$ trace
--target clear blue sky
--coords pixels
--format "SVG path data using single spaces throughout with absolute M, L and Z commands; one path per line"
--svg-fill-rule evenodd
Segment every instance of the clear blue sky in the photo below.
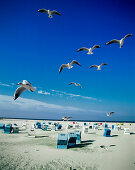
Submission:
M 88 0 L 70 0 L 66 1 L 60 0 L 28 0 L 6 0 L 0 2 L 0 59 L 0 116 L 14 117 L 49 118 L 59 119 L 63 116 L 71 116 L 75 119 L 100 120 L 135 120 L 135 43 L 135 24 L 134 20 L 135 16 L 135 2 L 129 0 L 125 1 L 117 0 L 98 0 L 94 1 Z M 31 82 L 33 86 L 37 87 L 36 93 L 32 93 L 28 91 L 24 92 L 18 100 L 14 101 L 12 97 L 17 86 L 16 84 L 23 80 L 27 80 Z M 81 63 L 83 67 L 76 66 L 69 70 L 65 68 L 59 76 L 58 70 L 61 64 L 70 62 L 74 59 Z M 104 44 L 113 39 L 120 39 L 130 32 L 134 35 L 125 40 L 123 47 L 120 49 L 118 44 L 114 44 L 106 46 Z M 88 55 L 84 52 L 76 52 L 77 49 L 84 46 L 91 47 L 95 44 L 101 45 L 101 49 L 95 49 L 93 55 Z M 62 16 L 54 16 L 51 20 L 47 14 L 36 12 L 42 8 L 56 10 L 62 14 Z M 109 63 L 107 66 L 103 66 L 101 72 L 94 69 L 89 69 L 89 66 L 95 64 L 99 65 L 103 62 Z M 82 89 L 67 84 L 73 81 L 82 84 Z M 105 112 L 114 111 L 115 113 L 111 118 L 107 118 Z

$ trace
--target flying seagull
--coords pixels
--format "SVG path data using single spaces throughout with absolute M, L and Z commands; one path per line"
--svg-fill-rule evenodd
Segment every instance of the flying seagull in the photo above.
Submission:
M 64 68 L 68 67 L 68 69 L 71 69 L 73 66 L 73 64 L 77 64 L 77 65 L 81 66 L 81 64 L 75 60 L 74 60 L 70 63 L 66 64 L 62 64 L 59 70 L 59 74 L 63 69 Z
M 14 100 L 16 100 L 21 94 L 22 93 L 26 90 L 28 90 L 32 92 L 34 92 L 36 89 L 36 87 L 32 87 L 32 84 L 26 80 L 23 80 L 23 82 L 20 82 L 16 85 L 20 85 L 22 87 L 18 87 L 15 92 L 14 95 Z
M 119 43 L 120 44 L 120 48 L 122 48 L 124 41 L 127 37 L 131 36 L 133 34 L 127 34 L 125 37 L 120 40 L 118 40 L 114 39 L 110 41 L 107 43 L 105 44 L 108 45 L 114 43 Z
M 53 14 L 60 15 L 62 15 L 60 13 L 55 10 L 52 11 L 44 9 L 39 9 L 38 12 L 47 13 L 49 16 L 49 18 L 53 18 L 52 14 L 53 16 Z
M 93 65 L 88 68 L 91 68 L 96 67 L 98 69 L 96 70 L 101 70 L 101 66 L 106 65 L 108 64 L 105 63 L 101 63 L 103 64 L 96 66 L 98 65 Z
M 81 51 L 85 51 L 84 50 L 89 52 L 86 54 L 93 54 L 93 52 L 92 51 L 96 48 L 100 48 L 100 45 L 95 45 L 91 48 L 89 48 L 83 47 L 77 50 L 77 52 Z
M 110 112 L 105 114 L 109 117 L 110 117 L 112 113 L 113 114 L 116 112 Z
M 76 86 L 80 86 L 81 89 L 83 87 L 78 83 L 72 82 L 67 85 L 70 85 L 74 84 Z

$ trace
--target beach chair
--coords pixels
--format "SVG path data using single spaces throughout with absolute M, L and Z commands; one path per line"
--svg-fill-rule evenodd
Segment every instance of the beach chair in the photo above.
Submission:
M 47 131 L 47 129 L 48 125 L 44 125 L 42 129 L 45 131 Z
M 76 139 L 76 144 L 81 143 L 81 133 L 82 132 L 78 131 L 73 132 L 75 133 L 77 138 Z
M 56 130 L 56 126 L 55 125 L 51 125 L 51 130 L 54 131 Z
M 105 124 L 105 128 L 108 128 L 108 124 Z
M 67 149 L 68 147 L 68 135 L 66 134 L 58 134 L 57 147 L 57 149 Z
M 90 124 L 89 129 L 92 129 L 92 125 L 91 126 Z
M 59 124 L 55 123 L 53 124 L 56 126 Z
M 15 133 L 19 133 L 19 126 L 18 128 L 17 124 L 13 124 L 12 127 L 12 132 Z
M 4 129 L 4 133 L 10 134 L 12 130 L 12 124 L 7 124 Z
M 4 130 L 5 126 L 4 122 L 3 124 L 2 122 L 0 125 L 0 130 Z
M 114 129 L 118 131 L 121 130 L 121 126 L 119 125 L 115 126 Z
M 98 129 L 98 125 L 96 124 L 94 124 L 93 127 L 94 130 L 97 130 Z
M 72 147 L 76 145 L 76 141 L 77 137 L 76 133 L 68 133 L 68 147 Z
M 86 133 L 84 134 L 88 133 L 88 126 L 83 126 L 83 133 Z
M 124 134 L 130 134 L 130 129 L 126 127 L 124 129 Z
M 66 126 L 66 129 L 70 129 L 74 127 L 73 126 L 69 124 Z
M 60 123 L 57 127 L 57 130 L 59 130 L 63 127 L 62 126 Z
M 73 124 L 73 128 L 75 129 L 79 128 L 79 124 L 78 123 L 74 123 L 76 124 Z
M 52 127 L 48 125 L 47 130 L 47 131 L 51 131 L 52 129 Z
M 36 122 L 36 127 L 37 129 L 41 129 L 41 123 L 40 122 Z
M 111 131 L 110 129 L 104 129 L 104 136 L 106 137 L 110 137 Z

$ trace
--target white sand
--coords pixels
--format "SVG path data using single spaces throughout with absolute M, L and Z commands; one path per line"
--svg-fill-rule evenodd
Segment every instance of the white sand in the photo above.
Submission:
M 31 138 L 27 136 L 30 131 L 31 124 L 38 122 L 35 120 L 25 120 L 5 119 L 0 121 L 0 123 L 6 123 L 4 124 L 10 123 L 14 124 L 15 123 L 22 127 L 23 123 L 27 124 L 27 130 L 16 134 L 5 134 L 0 129 L 0 169 L 5 170 L 24 169 L 28 170 L 29 169 L 63 170 L 75 169 L 78 170 L 135 170 L 135 124 L 130 125 L 129 123 L 122 125 L 122 129 L 128 126 L 133 134 L 129 135 L 125 135 L 123 130 L 117 131 L 115 130 L 111 132 L 112 137 L 103 137 L 104 128 L 101 130 L 97 130 L 89 129 L 89 134 L 82 134 L 82 143 L 73 148 L 65 149 L 57 149 L 57 141 L 58 133 L 66 133 L 70 131 L 74 131 L 75 129 L 68 130 L 65 128 L 68 123 L 72 124 L 72 122 L 60 122 L 63 126 L 62 131 L 48 131 L 36 130 L 36 134 L 42 135 L 44 137 L 36 138 Z M 101 148 L 100 145 L 104 145 L 108 148 L 106 149 Z M 116 123 L 107 123 L 111 128 L 111 125 Z M 79 122 L 80 126 L 84 123 Z M 109 147 L 109 145 L 114 145 L 116 146 Z M 82 129 L 77 130 L 83 130 Z

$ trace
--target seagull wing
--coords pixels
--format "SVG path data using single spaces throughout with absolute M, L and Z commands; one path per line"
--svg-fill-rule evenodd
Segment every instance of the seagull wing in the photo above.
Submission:
M 108 45 L 114 43 L 120 43 L 120 41 L 118 40 L 114 39 L 105 44 Z
M 71 65 L 76 64 L 80 66 L 81 66 L 81 64 L 75 60 L 74 59 L 71 63 Z
M 107 63 L 102 63 L 100 66 L 100 67 L 104 65 L 107 65 Z
M 110 113 L 105 112 L 107 113 L 105 114 L 109 117 L 110 117 Z
M 26 80 L 23 80 L 22 84 L 23 84 L 27 85 L 32 86 L 32 84 Z
M 85 51 L 89 51 L 89 49 L 85 47 L 83 47 L 79 49 L 78 48 L 77 52 L 85 50 Z
M 95 45 L 90 49 L 94 50 L 96 48 L 100 48 L 100 45 Z
M 59 70 L 59 74 L 63 69 L 63 68 L 67 67 L 67 64 L 62 64 Z
M 80 86 L 81 89 L 82 87 L 78 82 L 77 85 Z
M 38 12 L 48 13 L 48 10 L 44 9 L 39 9 Z
M 50 12 L 53 14 L 62 15 L 60 13 L 55 10 Z
M 75 84 L 76 83 L 72 82 L 67 85 Z
M 15 92 L 14 95 L 14 100 L 16 100 L 21 94 L 22 93 L 27 89 L 23 87 L 18 87 Z
M 95 68 L 99 67 L 97 65 L 93 65 L 88 68 L 90 68 L 97 67 Z
M 116 112 L 110 112 L 110 114 L 114 114 Z
M 125 39 L 133 34 L 128 34 L 122 39 Z

